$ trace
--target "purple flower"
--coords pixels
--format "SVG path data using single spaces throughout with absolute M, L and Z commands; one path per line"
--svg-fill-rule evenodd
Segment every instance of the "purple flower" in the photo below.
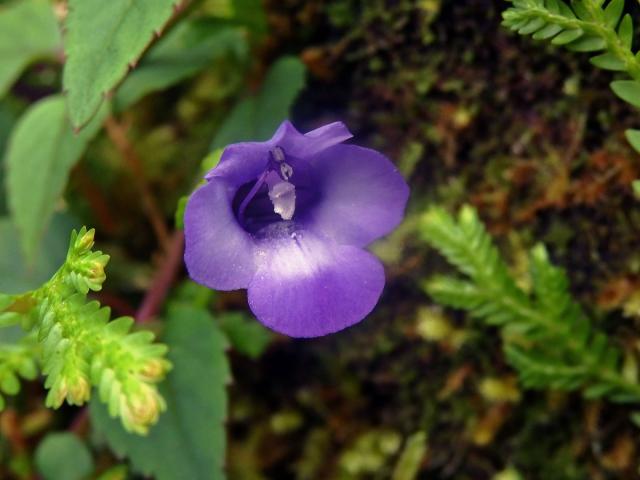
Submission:
M 384 287 L 384 270 L 378 259 L 364 249 L 368 244 L 390 232 L 401 222 L 409 193 L 408 186 L 392 163 L 377 151 L 341 143 L 353 136 L 343 123 L 332 123 L 302 135 L 286 120 L 269 141 L 232 144 L 224 150 L 219 164 L 206 175 L 207 183 L 193 193 L 185 210 L 186 265 L 192 279 L 212 289 L 231 290 L 247 288 L 250 308 L 262 323 L 273 330 L 294 337 L 316 337 L 339 331 L 360 321 L 374 308 Z

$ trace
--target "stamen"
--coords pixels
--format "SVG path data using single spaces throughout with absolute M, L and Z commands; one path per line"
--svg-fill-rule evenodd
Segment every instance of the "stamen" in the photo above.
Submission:
M 285 155 L 284 150 L 279 146 L 275 146 L 271 151 L 272 156 L 276 162 L 284 162 L 285 158 Z
M 258 179 L 252 188 L 239 206 L 238 215 L 240 223 L 244 225 L 245 223 L 245 211 L 248 205 L 258 192 L 264 183 L 270 170 L 265 170 L 262 174 Z
M 285 162 L 282 162 L 280 166 L 280 171 L 282 178 L 286 181 L 290 180 L 289 179 L 293 174 L 293 169 L 290 165 Z
M 273 159 L 276 163 L 280 164 L 280 175 L 283 180 L 288 181 L 293 174 L 293 169 L 290 165 L 285 162 L 286 156 L 283 148 L 279 146 L 275 146 L 270 152 Z
M 284 220 L 291 220 L 295 212 L 296 200 L 295 186 L 288 182 L 279 182 L 274 185 L 269 187 L 269 197 L 274 207 L 274 212 L 278 214 Z
M 268 187 L 268 195 L 274 207 L 274 212 L 280 216 L 283 220 L 287 221 L 292 219 L 295 212 L 296 202 L 296 197 L 295 186 L 288 181 L 294 173 L 293 167 L 285 162 L 286 157 L 284 151 L 281 147 L 276 146 L 269 152 L 275 164 L 270 163 L 258 179 L 240 205 L 238 211 L 238 219 L 244 226 L 245 222 L 245 213 L 248 206 L 258 193 L 264 184 L 266 183 Z

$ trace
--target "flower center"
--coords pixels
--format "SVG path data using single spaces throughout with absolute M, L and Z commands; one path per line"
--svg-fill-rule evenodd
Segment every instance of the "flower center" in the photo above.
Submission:
M 279 215 L 281 219 L 287 221 L 292 219 L 295 213 L 296 203 L 296 189 L 294 184 L 289 181 L 294 173 L 293 168 L 286 161 L 285 151 L 281 147 L 277 146 L 270 151 L 271 158 L 265 170 L 260 176 L 239 206 L 238 213 L 238 218 L 243 225 L 247 224 L 246 214 L 247 208 L 252 201 L 266 185 L 268 189 L 268 197 L 271 202 L 272 211 Z

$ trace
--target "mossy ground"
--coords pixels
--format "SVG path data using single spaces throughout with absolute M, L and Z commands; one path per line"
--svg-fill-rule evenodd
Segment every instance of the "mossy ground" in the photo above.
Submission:
M 454 208 L 465 202 L 475 204 L 516 273 L 525 271 L 524 252 L 540 240 L 548 246 L 555 262 L 567 269 L 576 295 L 596 320 L 623 346 L 637 343 L 639 325 L 631 302 L 638 285 L 640 213 L 629 183 L 639 175 L 640 162 L 623 138 L 624 129 L 637 124 L 637 114 L 615 98 L 608 87 L 612 74 L 595 70 L 585 57 L 512 35 L 500 26 L 500 13 L 509 4 L 496 0 L 435 1 L 378 1 L 335 0 L 306 2 L 269 2 L 269 17 L 275 29 L 271 49 L 299 53 L 311 69 L 312 79 L 296 105 L 294 118 L 303 126 L 341 117 L 356 134 L 358 141 L 378 148 L 397 161 L 413 190 L 406 226 L 374 248 L 388 263 L 388 286 L 380 306 L 364 323 L 339 335 L 312 341 L 277 341 L 258 362 L 234 358 L 235 384 L 232 389 L 230 470 L 233 478 L 323 479 L 390 478 L 406 438 L 418 431 L 426 431 L 428 447 L 417 478 L 496 479 L 636 478 L 639 430 L 628 421 L 629 408 L 581 400 L 580 395 L 520 390 L 514 373 L 504 362 L 498 333 L 456 312 L 439 310 L 420 289 L 420 281 L 446 268 L 440 258 L 421 243 L 415 233 L 415 217 L 431 202 Z

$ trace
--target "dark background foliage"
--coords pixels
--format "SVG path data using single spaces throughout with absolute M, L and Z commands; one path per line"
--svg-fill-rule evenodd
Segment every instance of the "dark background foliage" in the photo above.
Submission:
M 259 92 L 270 65 L 285 54 L 298 57 L 307 68 L 307 80 L 292 106 L 291 119 L 303 131 L 333 120 L 343 120 L 355 134 L 357 143 L 381 150 L 396 162 L 413 189 L 405 225 L 372 248 L 387 264 L 387 286 L 380 305 L 366 321 L 340 334 L 314 340 L 273 339 L 262 355 L 243 355 L 241 346 L 230 353 L 233 382 L 229 387 L 227 470 L 232 479 L 532 479 L 636 479 L 639 437 L 626 406 L 584 400 L 576 393 L 524 390 L 503 357 L 499 333 L 457 311 L 440 308 L 421 290 L 422 281 L 450 267 L 418 237 L 416 221 L 428 205 L 436 203 L 452 210 L 467 202 L 476 207 L 519 280 L 525 281 L 525 253 L 535 242 L 545 242 L 554 262 L 567 270 L 575 296 L 615 343 L 635 349 L 639 340 L 640 212 L 630 186 L 640 173 L 638 158 L 624 138 L 624 130 L 637 122 L 637 114 L 608 89 L 612 74 L 594 69 L 586 57 L 512 34 L 501 26 L 501 13 L 508 4 L 500 0 L 264 0 L 267 33 L 252 30 L 249 56 L 226 56 L 179 83 L 140 99 L 92 142 L 81 163 L 72 169 L 61 218 L 53 223 L 42 249 L 53 256 L 64 247 L 70 224 L 95 226 L 100 249 L 112 255 L 106 287 L 95 297 L 121 315 L 135 315 L 167 261 L 161 243 L 170 241 L 177 202 L 191 190 L 214 137 L 239 99 Z M 35 478 L 34 453 L 48 432 L 71 429 L 90 445 L 98 473 L 135 477 L 93 431 L 90 419 L 67 405 L 56 413 L 42 407 L 43 387 L 33 381 L 0 419 L 0 478 Z M 4 150 L 8 133 L 27 105 L 60 90 L 61 64 L 47 60 L 29 68 L 0 103 L 0 149 Z M 192 293 L 181 268 L 171 274 L 178 287 L 168 295 L 172 302 L 198 298 L 221 320 L 246 311 L 244 293 Z M 415 455 L 416 475 L 397 466 L 407 450 Z M 3 251 L 18 242 L 8 232 L 0 238 Z M 2 253 L 2 272 L 19 268 Z M 144 209 L 145 194 L 154 199 L 155 213 Z M 192 9 L 209 8 L 206 1 L 193 3 Z M 629 4 L 626 8 L 638 18 L 638 6 Z M 123 130 L 128 140 L 124 145 L 117 139 Z M 162 331 L 159 321 L 149 327 Z

